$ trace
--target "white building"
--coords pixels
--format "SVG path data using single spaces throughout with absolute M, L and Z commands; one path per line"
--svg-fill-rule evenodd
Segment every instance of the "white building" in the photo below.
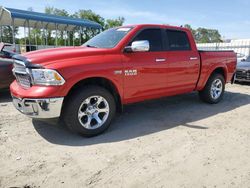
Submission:
M 236 40 L 231 40 L 230 42 L 216 43 L 203 43 L 197 44 L 198 49 L 201 50 L 206 50 L 210 51 L 215 50 L 233 50 L 238 54 L 238 58 L 242 53 L 242 56 L 248 57 L 250 54 L 250 39 L 238 39 Z

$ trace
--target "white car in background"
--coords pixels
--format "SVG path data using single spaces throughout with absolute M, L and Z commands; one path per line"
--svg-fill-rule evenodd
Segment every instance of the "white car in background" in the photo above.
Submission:
M 242 62 L 240 61 L 244 61 L 248 58 L 247 57 L 246 55 L 241 53 L 237 53 L 237 63 Z

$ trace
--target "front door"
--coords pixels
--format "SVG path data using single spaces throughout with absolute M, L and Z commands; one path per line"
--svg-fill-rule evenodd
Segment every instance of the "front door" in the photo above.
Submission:
M 150 44 L 150 50 L 147 52 L 138 52 L 124 53 L 122 58 L 124 65 L 124 98 L 126 103 L 138 101 L 146 99 L 153 98 L 164 93 L 167 87 L 166 82 L 166 74 L 167 64 L 164 58 L 163 47 L 162 34 L 162 30 L 159 28 L 149 28 L 141 31 L 137 35 L 130 43 L 130 44 L 135 41 L 148 40 Z

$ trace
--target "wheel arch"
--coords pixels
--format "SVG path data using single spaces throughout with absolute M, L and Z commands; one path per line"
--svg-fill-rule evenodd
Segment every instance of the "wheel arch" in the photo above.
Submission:
M 94 85 L 102 87 L 108 90 L 113 96 L 117 105 L 117 109 L 120 113 L 123 109 L 122 101 L 122 97 L 118 89 L 118 88 L 113 81 L 104 77 L 88 77 L 90 78 L 85 78 L 77 82 L 69 89 L 68 93 L 65 98 L 64 102 L 65 102 L 69 99 L 71 95 L 79 89 L 84 87 L 85 86 L 90 85 Z
M 212 76 L 211 75 L 215 74 L 216 73 L 221 74 L 224 78 L 226 83 L 227 79 L 227 71 L 226 67 L 218 67 L 214 69 L 210 74 L 208 78 Z
M 212 75 L 216 73 L 221 74 L 224 78 L 226 83 L 227 81 L 228 76 L 227 73 L 228 71 L 226 66 L 221 65 L 214 67 L 210 69 L 211 70 L 207 72 L 209 73 L 207 73 L 204 72 L 200 74 L 206 74 L 208 75 L 199 80 L 197 85 L 196 90 L 200 91 L 201 90 L 204 88 L 207 82 Z

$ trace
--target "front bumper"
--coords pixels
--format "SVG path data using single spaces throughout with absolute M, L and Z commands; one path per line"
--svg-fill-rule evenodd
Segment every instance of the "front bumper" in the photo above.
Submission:
M 250 82 L 250 70 L 248 69 L 237 69 L 236 73 L 236 77 L 235 80 L 241 82 Z
M 64 97 L 54 98 L 45 98 L 35 99 L 25 98 L 21 99 L 14 96 L 12 96 L 13 100 L 13 103 L 16 109 L 20 111 L 22 113 L 32 118 L 44 119 L 55 118 L 59 117 L 60 116 Z
M 250 79 L 242 79 L 236 78 L 235 81 L 242 82 L 250 82 Z

